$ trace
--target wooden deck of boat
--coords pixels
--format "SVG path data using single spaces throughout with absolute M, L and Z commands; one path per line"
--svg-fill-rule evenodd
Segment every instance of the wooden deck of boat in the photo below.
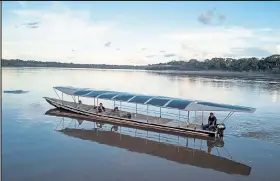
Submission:
M 187 119 L 185 122 L 166 118 L 157 117 L 149 115 L 145 115 L 137 113 L 132 113 L 125 111 L 121 111 L 121 110 L 117 113 L 112 111 L 114 110 L 107 108 L 106 107 L 106 111 L 103 113 L 98 113 L 98 115 L 103 115 L 110 116 L 121 117 L 126 114 L 129 113 L 131 114 L 131 119 L 136 121 L 141 122 L 160 125 L 171 127 L 183 128 L 187 128 L 200 129 L 200 125 L 196 124 L 192 124 L 187 122 Z M 70 107 L 77 108 L 80 110 L 84 110 L 90 113 L 95 114 L 97 113 L 96 110 L 93 105 L 80 104 L 72 102 L 64 101 L 62 101 L 64 105 L 66 105 Z M 51 100 L 58 101 L 57 99 L 53 99 Z

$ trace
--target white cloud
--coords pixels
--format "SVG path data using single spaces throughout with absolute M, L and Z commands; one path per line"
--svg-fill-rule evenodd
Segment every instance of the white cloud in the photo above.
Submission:
M 279 55 L 280 53 L 280 44 L 276 46 L 277 52 Z
M 82 54 L 84 49 L 93 48 L 97 42 L 103 42 L 102 38 L 108 34 L 114 25 L 111 23 L 100 23 L 91 21 L 88 12 L 71 11 L 66 9 L 60 9 L 60 12 L 55 10 L 49 11 L 27 10 L 21 10 L 13 11 L 14 14 L 18 15 L 18 18 L 13 21 L 3 26 L 3 53 L 8 52 L 10 53 L 7 55 L 3 54 L 4 57 L 14 58 L 31 59 L 52 60 L 67 61 L 67 57 L 69 57 L 72 49 L 81 50 Z M 29 28 L 23 25 L 32 22 L 39 22 L 38 28 Z
M 163 62 L 176 59 L 189 59 L 193 58 L 202 59 L 229 55 L 234 54 L 237 48 L 245 50 L 254 48 L 264 49 L 272 54 L 280 52 L 279 38 L 280 36 L 279 32 L 270 28 L 252 29 L 237 27 L 228 27 L 218 26 L 214 27 L 194 28 L 177 31 L 175 26 L 173 31 L 149 32 L 153 27 L 144 27 L 140 29 L 137 27 L 125 28 L 118 22 L 99 22 L 92 19 L 95 13 L 88 10 L 72 10 L 59 3 L 53 3 L 50 9 L 45 8 L 40 10 L 25 9 L 25 8 L 11 11 L 16 17 L 4 23 L 2 32 L 3 48 L 3 57 L 8 58 L 31 59 L 35 60 L 83 63 L 128 64 L 149 64 Z M 168 57 L 164 57 L 165 54 L 176 54 L 176 56 Z M 110 46 L 104 47 L 105 42 L 110 42 Z M 166 51 L 162 54 L 160 51 Z M 141 50 L 145 47 L 145 51 Z
M 175 42 L 181 42 L 184 46 L 183 50 L 180 54 L 187 58 L 200 58 L 202 59 L 216 57 L 222 56 L 221 57 L 234 53 L 233 49 L 251 49 L 257 47 L 266 51 L 271 52 L 271 54 L 275 53 L 275 46 L 273 46 L 266 41 L 274 42 L 269 40 L 275 40 L 277 37 L 270 37 L 269 34 L 263 34 L 267 32 L 266 31 L 236 27 L 227 28 L 223 27 L 209 27 L 201 29 L 194 29 L 181 32 L 177 32 L 164 35 L 167 38 Z

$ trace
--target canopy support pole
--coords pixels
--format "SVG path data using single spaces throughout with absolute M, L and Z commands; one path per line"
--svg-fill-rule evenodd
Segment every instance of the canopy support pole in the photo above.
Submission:
M 94 107 L 96 105 L 95 102 L 95 97 L 94 100 Z
M 114 110 L 115 108 L 115 99 L 114 101 Z
M 120 102 L 120 112 L 121 110 L 121 100 Z
M 62 94 L 62 103 L 64 106 L 63 99 L 63 91 Z
M 148 123 L 148 104 L 147 106 L 147 113 L 146 118 Z
M 76 103 L 75 97 L 72 95 L 71 96 L 75 103 Z M 78 97 L 78 99 L 79 99 L 79 98 Z
M 203 119 L 204 115 L 203 114 L 204 112 L 202 110 L 202 125 L 203 123 Z
M 137 103 L 136 105 L 136 108 L 135 119 L 137 115 Z
M 56 90 L 54 89 L 55 92 L 59 99 L 61 99 Z
M 179 117 L 178 122 L 178 127 L 180 127 L 180 111 L 179 109 L 178 119 Z
M 160 108 L 160 119 L 161 117 L 161 106 Z
M 190 121 L 190 111 L 188 111 L 188 119 L 187 120 L 188 124 L 190 124 L 189 119 Z
M 235 112 L 230 112 L 227 116 L 222 122 L 223 123 L 231 117 L 234 113 Z

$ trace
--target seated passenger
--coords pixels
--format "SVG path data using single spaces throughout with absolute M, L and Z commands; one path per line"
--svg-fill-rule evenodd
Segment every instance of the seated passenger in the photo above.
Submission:
M 213 113 L 210 113 L 210 115 L 208 119 L 208 124 L 204 125 L 201 126 L 203 126 L 203 130 L 205 130 L 213 127 L 216 126 L 217 122 L 217 120 Z
M 100 113 L 105 112 L 105 108 L 102 103 L 100 103 L 97 110 L 99 114 Z
M 118 112 L 119 111 L 118 107 L 115 107 L 113 111 L 114 112 Z
M 77 102 L 80 104 L 82 104 L 82 101 L 80 100 Z

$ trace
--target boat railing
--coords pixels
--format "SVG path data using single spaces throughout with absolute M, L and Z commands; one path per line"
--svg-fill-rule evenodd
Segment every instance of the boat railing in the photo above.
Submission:
M 125 105 L 121 105 L 121 110 L 125 111 L 124 110 L 125 107 L 125 110 L 134 111 L 136 112 L 137 110 L 137 113 L 141 113 L 146 114 L 147 112 L 147 108 L 143 108 L 139 107 L 141 108 L 138 107 L 137 109 L 134 107 Z M 168 112 L 169 113 L 162 111 L 155 110 L 151 108 L 149 110 L 148 108 L 148 113 L 152 113 L 160 115 L 168 115 L 177 116 L 179 115 L 179 111 L 176 115 L 176 113 Z M 181 115 L 182 116 L 180 117 L 184 117 L 184 115 Z M 181 111 L 181 114 L 182 114 L 183 111 Z
M 135 114 L 141 114 L 146 115 L 153 116 L 161 118 L 165 118 L 170 119 L 177 121 L 190 121 L 190 117 L 188 115 L 187 111 L 178 111 L 178 113 L 170 112 L 168 112 L 164 109 L 159 110 L 155 110 L 156 107 L 151 107 L 151 105 L 148 109 L 143 107 L 144 106 L 139 107 L 138 106 L 136 110 L 136 106 L 130 106 L 122 104 L 117 104 L 116 102 L 115 106 L 118 106 L 121 112 L 122 111 L 129 112 Z M 196 114 L 193 118 L 192 116 L 193 121 L 195 122 L 201 122 L 202 118 L 201 116 L 199 120 L 199 121 L 197 120 L 197 116 Z M 156 109 L 161 109 L 159 108 L 158 108 Z

